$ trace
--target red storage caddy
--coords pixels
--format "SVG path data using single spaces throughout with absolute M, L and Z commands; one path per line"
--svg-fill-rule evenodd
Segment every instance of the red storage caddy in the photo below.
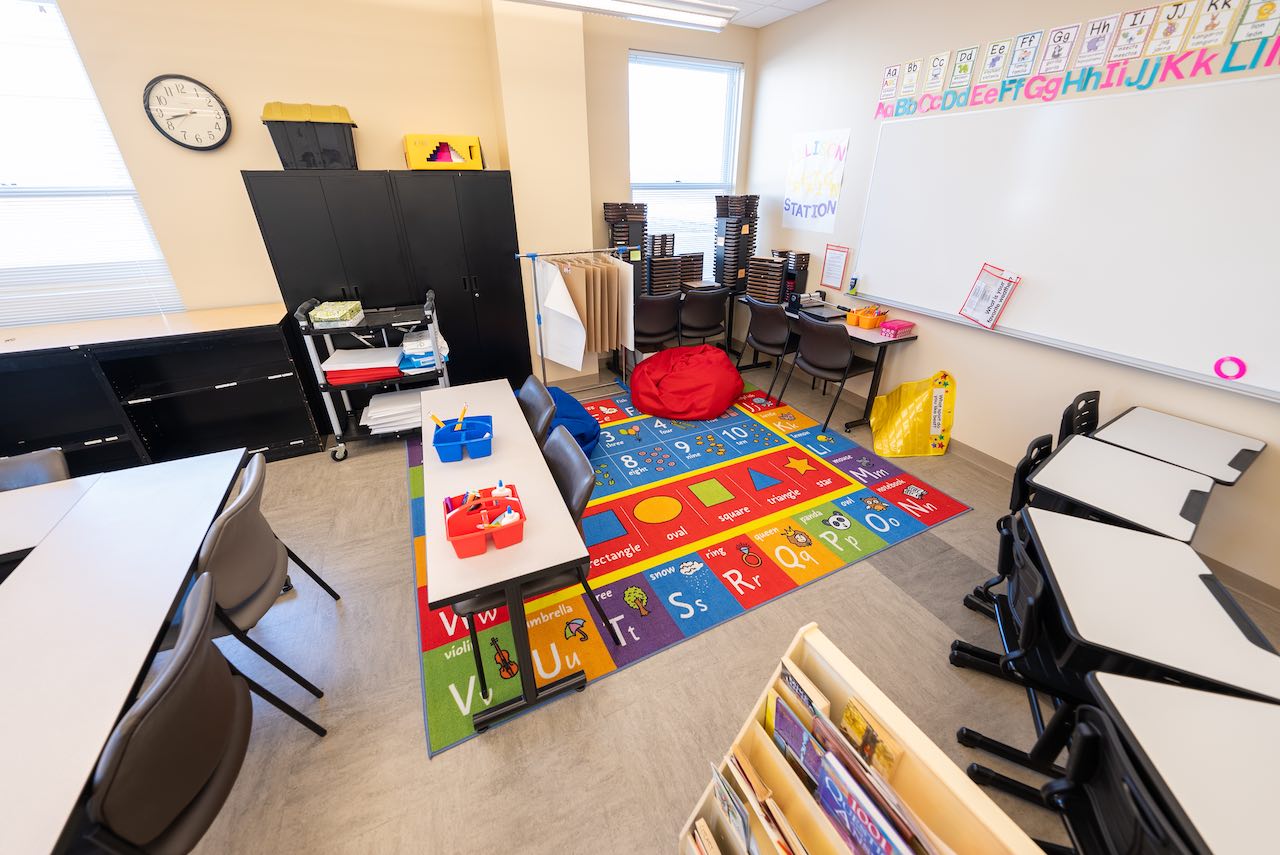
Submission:
M 478 491 L 469 502 L 464 502 L 466 495 L 450 496 L 444 503 L 447 536 L 459 559 L 483 554 L 487 549 L 487 538 L 491 536 L 496 547 L 503 548 L 519 543 L 522 539 L 526 517 L 515 487 L 508 484 L 503 487 L 485 488 Z M 508 507 L 518 516 L 518 520 L 504 525 L 491 524 L 505 513 Z M 494 495 L 495 490 L 508 489 L 511 495 Z

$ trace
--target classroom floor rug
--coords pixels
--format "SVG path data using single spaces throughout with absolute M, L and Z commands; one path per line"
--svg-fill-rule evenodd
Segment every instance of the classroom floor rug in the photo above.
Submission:
M 800 412 L 749 389 L 725 413 L 710 421 L 667 420 L 637 413 L 626 392 L 584 404 L 602 426 L 599 444 L 592 457 L 597 482 L 582 525 L 591 560 L 590 580 L 624 644 L 616 647 L 578 586 L 526 601 L 533 662 L 516 664 L 533 668 L 539 686 L 581 669 L 593 681 L 965 512 L 970 508 L 835 432 L 822 433 L 819 423 Z M 407 447 L 428 748 L 432 755 L 472 737 L 471 714 L 520 694 L 520 678 L 501 675 L 491 647 L 514 653 L 506 607 L 476 616 L 490 696 L 481 697 L 465 622 L 448 608 L 429 610 L 423 538 L 422 444 L 411 438 Z

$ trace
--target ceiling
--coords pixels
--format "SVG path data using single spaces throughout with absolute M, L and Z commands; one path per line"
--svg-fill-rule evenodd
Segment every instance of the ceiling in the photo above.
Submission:
M 826 0 L 713 0 L 722 4 L 738 8 L 740 12 L 730 21 L 733 25 L 757 28 L 768 25 L 798 12 L 817 6 Z

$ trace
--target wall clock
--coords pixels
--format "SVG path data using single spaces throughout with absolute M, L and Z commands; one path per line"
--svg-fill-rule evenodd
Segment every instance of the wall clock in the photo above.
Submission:
M 152 79 L 144 89 L 144 109 L 154 127 L 171 142 L 191 150 L 206 151 L 216 149 L 226 142 L 231 132 L 231 121 L 229 112 L 220 98 L 204 84 L 192 78 L 174 74 L 164 74 Z

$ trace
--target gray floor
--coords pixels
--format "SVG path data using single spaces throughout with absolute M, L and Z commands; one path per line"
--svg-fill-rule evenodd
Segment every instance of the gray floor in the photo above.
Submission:
M 961 766 L 976 760 L 1005 770 L 998 761 L 956 745 L 953 731 L 963 723 L 1025 747 L 1034 738 L 1023 692 L 985 676 L 948 666 L 948 646 L 956 636 L 994 648 L 995 625 L 961 606 L 962 594 L 993 572 L 996 541 L 993 524 L 1008 503 L 1008 480 L 955 455 L 902 461 L 907 470 L 974 507 L 973 511 L 794 592 L 430 760 L 425 745 L 403 444 L 358 444 L 343 464 L 316 455 L 270 464 L 264 509 L 279 535 L 343 594 L 337 605 L 298 571 L 295 591 L 280 601 L 252 634 L 327 691 L 317 701 L 231 641 L 221 645 L 238 667 L 292 701 L 331 730 L 320 740 L 255 698 L 253 738 L 236 789 L 199 849 L 203 852 L 355 852 L 546 853 L 671 852 L 679 829 L 709 778 L 708 761 L 722 755 L 798 627 L 813 620 Z M 1047 812 L 996 796 L 1032 835 L 1062 841 L 1061 823 Z M 819 417 L 829 404 L 796 378 L 787 401 Z M 1255 614 L 1269 632 L 1278 627 L 1275 614 Z M 870 435 L 862 428 L 852 438 L 870 447 Z M 747 377 L 768 384 L 767 370 Z M 853 409 L 842 402 L 837 420 Z

